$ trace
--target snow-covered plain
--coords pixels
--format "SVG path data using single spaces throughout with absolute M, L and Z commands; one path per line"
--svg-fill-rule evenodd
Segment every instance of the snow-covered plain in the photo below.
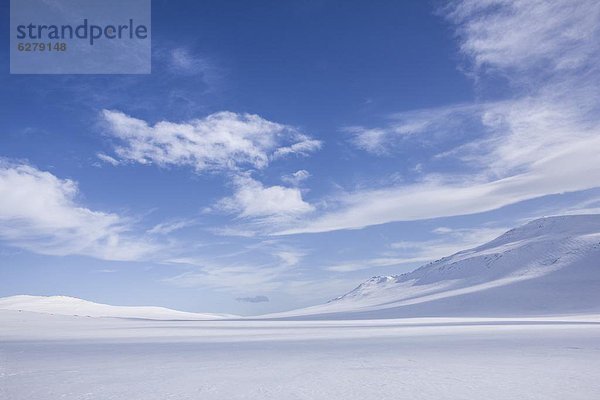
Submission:
M 61 296 L 46 297 L 18 296 L 0 299 L 0 400 L 98 399 L 104 400 L 203 399 L 491 399 L 590 400 L 600 398 L 600 215 L 545 218 L 519 227 L 482 246 L 466 250 L 403 275 L 372 278 L 350 292 L 323 305 L 250 319 L 223 315 L 187 313 L 157 307 L 117 307 Z
M 437 318 L 335 321 L 160 321 L 78 317 L 0 310 L 0 398 L 14 400 L 97 399 L 228 399 L 534 399 L 587 400 L 600 398 L 600 316 L 500 319 L 472 318 Z

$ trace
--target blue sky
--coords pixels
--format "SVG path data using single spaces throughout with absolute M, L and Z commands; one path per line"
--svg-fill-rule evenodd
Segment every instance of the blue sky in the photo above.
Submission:
M 313 1 L 210 2 L 152 1 L 152 75 L 9 75 L 8 46 L 2 46 L 0 87 L 0 294 L 68 295 L 111 304 L 155 304 L 186 310 L 255 314 L 313 305 L 341 295 L 372 275 L 404 273 L 429 261 L 484 242 L 525 220 L 545 215 L 598 212 L 600 208 L 600 74 L 598 69 L 600 5 L 595 1 L 462 0 L 448 3 L 417 1 Z M 8 2 L 0 3 L 0 42 L 8 43 Z

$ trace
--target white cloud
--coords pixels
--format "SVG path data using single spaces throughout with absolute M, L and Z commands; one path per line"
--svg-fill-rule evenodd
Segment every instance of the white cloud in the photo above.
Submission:
M 392 243 L 389 247 L 393 250 L 375 258 L 342 262 L 326 267 L 327 270 L 335 272 L 349 272 L 371 268 L 397 266 L 406 264 L 425 263 L 481 245 L 499 236 L 508 229 L 502 228 L 451 229 L 444 227 L 440 227 L 432 231 L 442 237 L 438 239 L 423 241 L 407 241 Z
M 424 256 L 404 257 L 377 257 L 368 259 L 364 259 L 340 262 L 324 267 L 328 271 L 345 273 L 374 268 L 384 267 L 399 266 L 405 264 L 423 263 L 432 259 L 430 255 L 422 255 Z
M 600 3 L 587 1 L 476 1 L 457 1 L 450 16 L 458 25 L 463 50 L 478 66 L 502 75 L 514 85 L 517 97 L 508 100 L 404 114 L 402 124 L 370 129 L 362 143 L 367 150 L 375 152 L 381 147 L 393 148 L 393 140 L 418 130 L 424 136 L 441 132 L 450 135 L 456 132 L 456 126 L 445 124 L 449 119 L 466 125 L 473 124 L 481 127 L 480 137 L 441 155 L 462 163 L 462 172 L 445 173 L 432 170 L 421 181 L 382 189 L 366 189 L 344 194 L 339 200 L 340 207 L 298 226 L 279 232 L 285 234 L 360 228 L 394 221 L 423 219 L 485 212 L 522 201 L 546 195 L 590 189 L 600 186 L 600 163 L 597 158 L 600 147 L 600 73 L 596 61 L 600 54 L 599 20 Z
M 288 266 L 292 266 L 296 265 L 302 260 L 305 255 L 305 253 L 297 251 L 289 250 L 285 251 L 280 251 L 274 254 L 283 262 L 284 265 Z
M 540 216 L 559 215 L 571 215 L 594 214 L 600 214 L 600 196 L 595 196 L 568 206 L 557 209 L 548 210 Z
M 297 142 L 289 146 L 281 147 L 276 150 L 273 155 L 273 159 L 281 158 L 291 154 L 306 155 L 310 153 L 320 149 L 322 145 L 322 142 L 318 140 L 312 139 L 305 135 L 300 135 L 296 137 Z
M 153 227 L 147 231 L 150 234 L 156 234 L 165 235 L 184 228 L 195 225 L 198 221 L 191 219 L 180 219 L 178 220 L 174 220 L 158 224 Z
M 182 287 L 208 287 L 243 294 L 249 291 L 268 292 L 278 289 L 282 286 L 282 278 L 289 270 L 289 266 L 285 265 L 258 264 L 235 262 L 230 262 L 222 264 L 207 260 L 192 258 L 177 258 L 169 261 L 174 264 L 180 264 L 194 266 L 193 270 L 165 279 L 165 282 Z
M 561 152 L 530 164 L 527 172 L 491 181 L 482 181 L 483 176 L 467 176 L 462 183 L 446 182 L 442 179 L 385 189 L 360 191 L 344 196 L 344 205 L 341 210 L 326 214 L 306 224 L 279 233 L 286 234 L 313 232 L 323 232 L 342 229 L 353 229 L 395 221 L 412 220 L 477 213 L 492 210 L 521 201 L 550 194 L 582 190 L 600 186 L 600 166 L 597 160 L 597 154 L 600 147 L 600 135 L 596 138 L 574 143 L 564 148 Z
M 313 211 L 313 206 L 303 200 L 301 192 L 298 188 L 293 188 L 281 186 L 272 186 L 266 187 L 261 183 L 255 180 L 248 175 L 239 175 L 234 179 L 235 191 L 234 195 L 220 200 L 216 206 L 217 208 L 226 212 L 237 214 L 240 218 L 266 218 L 272 221 L 285 221 Z
M 206 254 L 202 255 L 195 253 L 170 259 L 166 262 L 186 266 L 190 269 L 166 280 L 171 283 L 180 286 L 217 288 L 242 295 L 254 292 L 264 293 L 274 290 L 280 290 L 288 285 L 290 281 L 297 279 L 302 275 L 301 263 L 308 251 L 285 244 L 280 240 L 269 239 L 265 240 L 249 242 L 245 245 L 237 245 L 236 250 L 225 253 L 210 255 Z
M 169 260 L 174 264 L 185 265 L 194 268 L 188 271 L 166 279 L 165 282 L 179 287 L 205 287 L 244 296 L 248 293 L 275 293 L 279 296 L 283 293 L 293 296 L 309 304 L 313 302 L 315 298 L 331 299 L 350 290 L 362 281 L 361 277 L 347 278 L 309 279 L 303 275 L 294 262 L 290 263 L 273 262 L 262 264 L 257 263 L 229 261 L 225 263 L 217 263 L 215 259 L 180 258 Z
M 383 154 L 387 152 L 385 145 L 390 132 L 388 129 L 382 128 L 368 128 L 360 126 L 344 127 L 343 131 L 353 134 L 352 142 L 355 146 L 370 153 L 379 154 Z
M 299 170 L 291 174 L 282 176 L 281 180 L 292 185 L 296 186 L 298 185 L 310 177 L 311 175 L 308 171 L 304 170 Z
M 388 122 L 384 127 L 371 128 L 359 126 L 346 127 L 341 130 L 352 135 L 351 142 L 355 147 L 376 155 L 391 155 L 395 149 L 413 136 L 426 133 L 428 138 L 435 136 L 446 136 L 452 131 L 452 137 L 458 136 L 458 130 L 463 129 L 468 124 L 478 123 L 479 116 L 481 111 L 481 106 L 476 104 L 462 104 L 422 110 L 415 110 L 398 113 L 391 115 Z M 444 138 L 436 137 L 438 141 Z
M 449 19 L 455 23 L 461 39 L 461 50 L 471 58 L 477 67 L 516 70 L 520 73 L 535 73 L 541 71 L 547 74 L 588 66 L 590 62 L 597 63 L 597 54 L 600 44 L 597 39 L 600 27 L 600 4 L 595 0 L 461 0 L 453 3 L 447 11 Z
M 187 74 L 204 74 L 213 68 L 211 66 L 206 59 L 193 55 L 188 49 L 179 47 L 171 50 L 169 54 L 169 65 L 173 70 L 175 72 Z
M 97 158 L 106 163 L 110 164 L 114 166 L 118 166 L 120 163 L 119 161 L 112 157 L 103 153 L 98 153 L 96 154 Z
M 139 260 L 150 256 L 162 248 L 153 243 L 131 234 L 130 221 L 116 214 L 90 210 L 78 204 L 76 198 L 78 193 L 77 184 L 71 180 L 58 178 L 52 174 L 22 163 L 18 164 L 0 160 L 0 239 L 11 245 L 41 254 L 58 255 L 80 254 L 108 260 Z
M 154 163 L 160 166 L 178 165 L 194 167 L 198 172 L 207 171 L 235 170 L 242 167 L 265 168 L 271 159 L 294 153 L 305 154 L 320 148 L 320 142 L 310 138 L 291 127 L 266 120 L 257 115 L 226 112 L 215 113 L 204 118 L 181 123 L 162 121 L 153 125 L 118 111 L 103 110 L 102 117 L 108 134 L 122 141 L 114 150 L 122 161 L 132 161 L 144 164 Z

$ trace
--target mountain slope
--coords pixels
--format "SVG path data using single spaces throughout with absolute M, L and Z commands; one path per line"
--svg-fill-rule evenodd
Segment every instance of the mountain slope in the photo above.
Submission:
M 134 318 L 160 320 L 207 320 L 228 318 L 233 316 L 225 314 L 193 313 L 178 311 L 166 308 L 160 307 L 115 306 L 95 303 L 88 301 L 76 298 L 64 296 L 37 296 L 20 295 L 0 298 L 0 309 L 26 311 L 32 312 L 65 315 L 73 315 L 95 317 Z
M 577 215 L 542 218 L 507 232 L 494 240 L 478 247 L 443 258 L 403 275 L 373 277 L 350 292 L 323 305 L 274 315 L 280 317 L 322 316 L 326 318 L 381 318 L 419 316 L 494 316 L 539 315 L 600 312 L 600 215 Z

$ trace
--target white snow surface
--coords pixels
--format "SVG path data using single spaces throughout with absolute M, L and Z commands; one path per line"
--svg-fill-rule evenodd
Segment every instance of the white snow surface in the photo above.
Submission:
M 600 312 L 600 215 L 573 215 L 538 219 L 509 231 L 492 241 L 475 248 L 463 251 L 436 261 L 403 275 L 373 277 L 350 292 L 325 304 L 303 309 L 268 315 L 272 318 L 336 318 L 347 319 L 415 317 L 428 316 L 486 316 L 553 315 Z
M 15 296 L 0 298 L 0 310 L 7 310 L 26 311 L 51 314 L 97 317 L 134 318 L 164 320 L 208 320 L 234 317 L 233 315 L 227 314 L 193 313 L 174 310 L 162 307 L 156 307 L 146 306 L 142 307 L 134 306 L 116 306 L 96 303 L 72 297 L 64 296 L 40 296 L 18 295 Z
M 0 398 L 10 400 L 165 400 L 269 400 L 375 400 L 400 399 L 423 400 L 512 399 L 535 400 L 588 400 L 600 398 L 600 315 L 526 318 L 413 318 L 409 319 L 293 321 L 265 320 L 168 321 L 78 317 L 0 310 Z

